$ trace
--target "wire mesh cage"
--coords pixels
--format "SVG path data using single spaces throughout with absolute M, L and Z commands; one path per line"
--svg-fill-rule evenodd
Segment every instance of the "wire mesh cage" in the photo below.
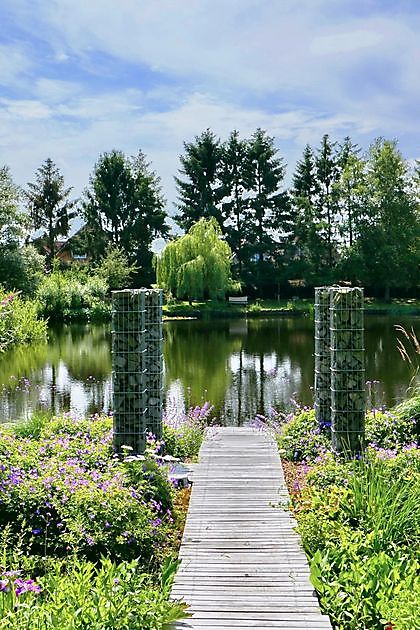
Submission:
M 315 287 L 315 355 L 314 404 L 316 417 L 319 428 L 329 428 L 331 425 L 331 368 L 330 345 L 330 295 L 331 287 Z
M 334 451 L 341 453 L 348 451 L 352 453 L 359 453 L 363 447 L 366 399 L 365 382 L 365 366 L 363 289 L 358 287 L 352 288 L 341 288 L 333 288 L 330 292 L 330 324 L 331 346 L 331 416 L 332 446 Z
M 114 423 L 114 446 L 118 452 L 122 446 L 130 446 L 137 454 L 144 451 L 147 431 L 152 431 L 155 435 L 161 436 L 162 412 L 162 369 L 158 369 L 162 364 L 162 298 L 161 291 L 154 291 L 147 289 L 112 291 L 112 372 Z
M 146 312 L 145 331 L 146 355 L 146 364 L 145 385 L 147 393 L 148 417 L 148 427 L 157 437 L 161 437 L 162 429 L 163 387 L 163 352 L 162 305 L 163 295 L 161 290 L 145 290 L 145 297 Z

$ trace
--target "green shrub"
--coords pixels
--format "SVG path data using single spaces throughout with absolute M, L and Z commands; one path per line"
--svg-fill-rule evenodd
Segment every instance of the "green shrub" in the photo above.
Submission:
M 55 268 L 49 275 L 45 277 L 38 289 L 37 295 L 40 311 L 43 315 L 53 321 L 64 321 L 93 319 L 97 320 L 106 318 L 110 316 L 110 306 L 107 300 L 108 286 L 105 280 L 97 276 L 89 276 L 85 271 L 71 270 L 63 272 Z
M 95 269 L 95 275 L 105 281 L 110 290 L 125 288 L 130 284 L 130 278 L 138 269 L 135 264 L 130 264 L 128 259 L 122 247 L 109 245 L 105 255 L 101 259 L 98 266 Z
M 399 406 L 390 411 L 383 411 L 375 410 L 370 411 L 366 414 L 365 429 L 365 442 L 378 448 L 389 449 L 401 448 L 405 445 L 414 442 L 416 438 L 416 419 L 412 417 L 408 411 L 415 410 L 415 398 L 412 404 L 407 404 L 411 402 L 407 400 L 406 406 L 402 408 L 402 412 L 398 412 Z
M 336 630 L 383 630 L 385 623 L 391 621 L 393 616 L 401 610 L 400 615 L 405 617 L 404 621 L 406 630 L 418 627 L 418 612 L 420 605 L 420 597 L 419 590 L 413 590 L 418 582 L 419 564 L 412 555 L 399 552 L 390 555 L 382 551 L 375 553 L 366 553 L 366 548 L 356 536 L 352 539 L 341 540 L 339 545 L 323 551 L 317 551 L 311 561 L 311 580 L 318 593 L 322 610 L 328 614 Z M 411 591 L 412 606 L 406 607 L 407 589 Z
M 45 257 L 38 252 L 33 245 L 28 245 L 21 248 L 17 247 L 3 248 L 0 251 L 0 277 L 4 286 L 9 290 L 14 291 L 20 291 L 26 296 L 33 297 L 44 275 L 45 263 Z
M 276 435 L 279 448 L 286 459 L 293 461 L 313 461 L 319 456 L 327 452 L 330 448 L 330 441 L 326 432 L 320 429 L 315 417 L 315 412 L 313 409 L 304 408 L 296 410 L 296 412 L 283 427 L 280 433 Z
M 45 341 L 47 336 L 47 325 L 45 321 L 38 318 L 37 307 L 35 303 L 29 300 L 24 300 L 16 294 L 10 293 L 8 294 L 0 289 L 0 352 L 15 344 L 25 344 L 40 341 Z
M 49 571 L 32 583 L 25 577 L 6 577 L 11 587 L 10 592 L 0 591 L 0 630 L 46 630 L 50 629 L 63 630 L 162 630 L 165 625 L 187 616 L 185 604 L 169 601 L 169 595 L 177 563 L 169 559 L 165 563 L 162 569 L 159 584 L 153 584 L 149 576 L 141 571 L 137 561 L 116 564 L 109 559 L 103 559 L 99 567 L 90 562 L 75 560 L 67 567 L 61 563 L 56 562 Z M 24 591 L 25 584 L 33 590 Z M 21 594 L 16 596 L 20 588 Z
M 322 462 L 311 468 L 307 477 L 308 485 L 293 496 L 293 506 L 303 544 L 311 562 L 311 579 L 318 593 L 323 611 L 329 614 L 336 630 L 383 630 L 385 622 L 394 622 L 396 627 L 415 628 L 417 621 L 416 615 L 420 602 L 416 589 L 419 567 L 417 553 L 420 543 L 420 450 L 414 447 L 406 447 L 400 451 L 370 448 L 362 460 L 343 461 L 328 453 Z M 411 589 L 415 605 L 411 605 L 406 593 Z
M 179 413 L 177 409 L 170 407 L 165 410 L 163 428 L 163 454 L 169 454 L 183 460 L 187 460 L 197 458 L 201 446 L 204 438 L 206 429 L 212 421 L 211 416 L 214 408 L 206 401 L 202 407 L 198 406 L 189 408 L 185 413 Z
M 393 411 L 401 420 L 401 422 L 408 421 L 411 427 L 410 421 L 412 421 L 412 428 L 414 431 L 417 438 L 420 438 L 420 395 L 416 395 L 403 402 L 396 406 Z
M 2 489 L 2 501 L 0 511 L 0 525 L 11 527 L 11 536 L 24 542 L 28 550 L 34 554 L 61 556 L 73 551 L 84 557 L 93 559 L 102 554 L 118 559 L 140 558 L 144 564 L 158 560 L 157 550 L 163 547 L 167 536 L 167 527 L 171 520 L 167 512 L 171 507 L 171 487 L 163 471 L 159 470 L 155 462 L 146 462 L 135 477 L 130 471 L 135 464 L 123 462 L 113 456 L 110 419 L 98 417 L 80 422 L 67 416 L 40 427 L 38 439 L 17 438 L 9 434 L 0 434 L 0 485 Z

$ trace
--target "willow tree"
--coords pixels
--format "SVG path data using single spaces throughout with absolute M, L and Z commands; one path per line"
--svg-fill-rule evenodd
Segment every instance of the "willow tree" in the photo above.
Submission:
M 222 238 L 222 232 L 215 218 L 206 219 L 202 217 L 185 235 L 168 244 L 156 261 L 157 285 L 181 300 L 187 297 L 190 303 L 195 299 L 201 299 L 207 297 L 214 299 L 222 299 L 232 283 L 231 276 L 231 265 L 232 253 L 230 247 Z

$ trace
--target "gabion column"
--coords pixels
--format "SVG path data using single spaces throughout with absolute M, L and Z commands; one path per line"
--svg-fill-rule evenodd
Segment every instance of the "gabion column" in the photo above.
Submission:
M 331 427 L 331 390 L 330 323 L 330 287 L 315 287 L 315 380 L 314 384 L 315 404 L 315 413 L 319 428 Z
M 331 363 L 331 416 L 332 444 L 333 450 L 339 453 L 359 453 L 363 448 L 366 396 L 365 389 L 363 288 L 333 288 L 330 293 Z
M 147 331 L 159 331 L 161 341 L 162 313 L 160 296 L 160 309 L 155 307 L 155 302 L 151 303 L 150 295 L 158 293 L 147 289 L 112 291 L 112 365 L 114 425 L 114 447 L 119 452 L 124 445 L 131 447 L 136 454 L 144 451 L 147 431 L 151 431 L 159 436 L 161 432 L 161 413 L 158 417 L 157 410 L 162 410 L 162 388 L 159 389 L 160 397 L 158 404 L 154 404 L 150 410 L 149 400 L 153 404 L 158 387 L 148 390 L 157 377 L 152 377 L 156 361 L 150 363 L 151 357 L 158 353 L 158 349 L 149 341 L 155 335 Z M 160 344 L 160 355 L 163 349 Z
M 145 359 L 146 368 L 145 379 L 145 384 L 147 400 L 147 424 L 148 428 L 156 437 L 161 437 L 162 433 L 163 384 L 163 354 L 162 350 L 163 344 L 162 317 L 162 290 L 145 290 L 146 321 L 145 322 L 145 344 L 146 348 Z

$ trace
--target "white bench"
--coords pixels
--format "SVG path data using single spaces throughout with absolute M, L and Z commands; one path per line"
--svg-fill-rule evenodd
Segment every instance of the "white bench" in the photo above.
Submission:
M 229 303 L 234 304 L 246 305 L 248 302 L 248 297 L 246 296 L 240 296 L 238 297 L 229 297 L 228 300 Z

